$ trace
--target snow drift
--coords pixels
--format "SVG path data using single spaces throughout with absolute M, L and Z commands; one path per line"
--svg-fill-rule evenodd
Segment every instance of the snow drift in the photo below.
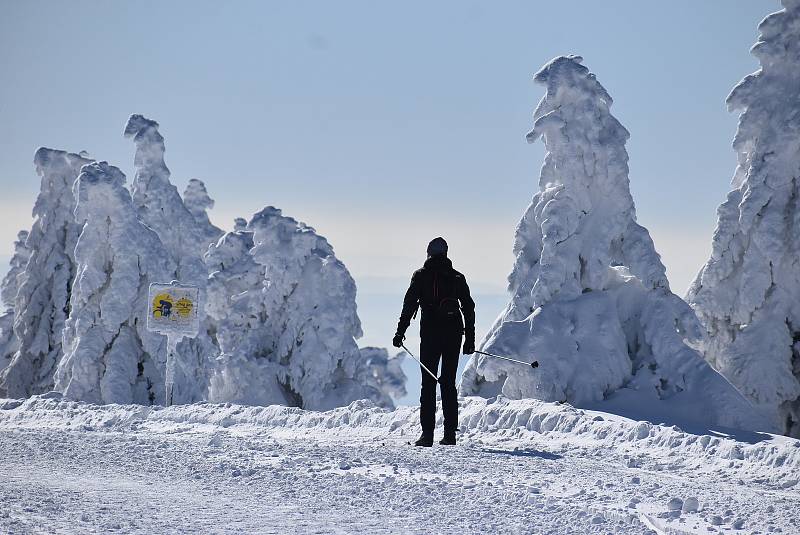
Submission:
M 784 0 L 785 9 L 766 17 L 759 27 L 761 34 L 752 51 L 762 64 L 760 70 L 746 77 L 732 90 L 727 100 L 729 110 L 742 111 L 733 145 L 738 157 L 738 164 L 733 179 L 733 189 L 718 210 L 718 221 L 713 240 L 711 257 L 691 285 L 687 298 L 706 327 L 708 339 L 704 349 L 706 359 L 755 403 L 768 412 L 773 424 L 783 433 L 800 437 L 800 241 L 800 212 L 797 205 L 800 185 L 800 1 Z
M 527 137 L 529 143 L 543 138 L 547 151 L 539 182 L 540 188 L 516 229 L 514 251 L 516 260 L 508 282 L 512 299 L 482 343 L 482 350 L 542 363 L 538 370 L 476 355 L 468 363 L 461 383 L 462 394 L 565 401 L 580 406 L 598 406 L 608 410 L 668 421 L 691 421 L 699 418 L 713 424 L 752 429 L 764 426 L 757 413 L 726 380 L 714 371 L 690 345 L 701 339 L 701 328 L 689 306 L 670 291 L 662 262 L 646 229 L 637 224 L 634 205 L 629 188 L 626 142 L 630 134 L 609 111 L 613 100 L 577 56 L 555 58 L 533 77 L 547 89 L 534 114 L 534 127 Z

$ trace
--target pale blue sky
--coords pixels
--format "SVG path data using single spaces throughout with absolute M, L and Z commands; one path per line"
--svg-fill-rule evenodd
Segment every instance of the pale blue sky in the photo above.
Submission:
M 736 161 L 730 146 L 737 119 L 725 110 L 724 98 L 735 83 L 758 66 L 748 52 L 757 35 L 757 22 L 780 7 L 776 0 L 731 0 L 504 2 L 226 2 L 0 1 L 0 258 L 5 264 L 16 229 L 27 227 L 38 184 L 31 162 L 38 145 L 89 153 L 121 167 L 131 177 L 133 147 L 120 133 L 128 115 L 139 112 L 160 122 L 167 142 L 167 162 L 181 191 L 190 177 L 203 179 L 217 203 L 211 217 L 222 227 L 271 203 L 326 235 L 358 281 L 367 342 L 385 344 L 405 279 L 423 259 L 427 240 L 441 234 L 451 243 L 452 257 L 481 293 L 494 295 L 482 310 L 482 329 L 499 312 L 500 294 L 512 262 L 513 228 L 535 191 L 543 154 L 541 145 L 529 146 L 523 140 L 542 90 L 530 81 L 532 73 L 555 55 L 579 53 L 616 101 L 612 111 L 630 131 L 631 186 L 640 222 L 649 228 L 667 266 L 675 292 L 681 294 L 709 253 L 717 205 L 724 199 Z

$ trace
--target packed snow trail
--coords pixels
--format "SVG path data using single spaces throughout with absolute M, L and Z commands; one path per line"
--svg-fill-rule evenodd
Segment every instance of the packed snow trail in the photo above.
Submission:
M 164 408 L 129 405 L 95 405 L 38 397 L 0 402 L 0 533 L 80 532 L 171 533 L 703 533 L 743 533 L 800 533 L 796 504 L 800 498 L 796 477 L 800 469 L 800 441 L 769 435 L 745 434 L 742 441 L 711 435 L 698 435 L 606 414 L 530 400 L 462 399 L 462 439 L 457 447 L 412 448 L 405 443 L 417 433 L 417 409 L 406 407 L 390 412 L 364 401 L 323 413 L 290 408 L 200 404 Z

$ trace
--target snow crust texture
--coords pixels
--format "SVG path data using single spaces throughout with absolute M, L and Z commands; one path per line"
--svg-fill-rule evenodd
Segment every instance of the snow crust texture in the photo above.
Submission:
M 733 189 L 717 211 L 718 219 L 710 258 L 691 285 L 687 298 L 706 327 L 708 339 L 704 349 L 706 359 L 755 403 L 767 411 L 778 430 L 793 436 L 800 436 L 800 270 L 800 211 L 797 204 L 800 191 L 800 13 L 800 2 L 784 0 L 784 9 L 765 18 L 759 27 L 761 37 L 751 50 L 762 66 L 758 71 L 746 77 L 732 90 L 727 100 L 729 110 L 741 112 L 733 147 L 737 154 L 738 164 L 733 179 Z
M 626 142 L 630 134 L 609 112 L 613 100 L 577 56 L 561 56 L 544 66 L 533 78 L 547 89 L 534 114 L 534 127 L 527 137 L 530 143 L 542 138 L 547 150 L 539 181 L 539 190 L 517 227 L 514 246 L 515 264 L 509 279 L 510 302 L 480 346 L 486 351 L 540 363 L 538 370 L 478 355 L 469 361 L 460 387 L 463 394 L 565 401 L 581 406 L 600 406 L 666 421 L 683 421 L 699 418 L 718 424 L 751 429 L 764 428 L 763 419 L 726 380 L 714 371 L 692 347 L 702 339 L 702 329 L 690 307 L 670 291 L 663 266 L 647 230 L 636 222 L 635 210 L 629 187 Z
M 323 413 L 288 407 L 249 407 L 226 404 L 195 404 L 169 407 L 130 405 L 94 405 L 66 400 L 52 394 L 24 400 L 0 400 L 0 501 L 0 531 L 18 532 L 83 531 L 140 533 L 191 532 L 326 533 L 334 529 L 355 533 L 548 533 L 609 534 L 797 533 L 800 525 L 797 514 L 800 441 L 761 433 L 695 431 L 630 420 L 614 415 L 532 400 L 466 398 L 460 400 L 462 419 L 459 446 L 421 450 L 406 445 L 418 432 L 418 408 L 405 407 L 390 412 L 363 401 Z

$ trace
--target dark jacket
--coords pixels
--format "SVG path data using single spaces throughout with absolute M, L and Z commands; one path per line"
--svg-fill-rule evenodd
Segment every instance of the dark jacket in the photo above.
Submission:
M 421 307 L 420 336 L 424 338 L 438 334 L 465 334 L 465 341 L 474 343 L 475 336 L 474 327 L 474 302 L 471 297 L 468 285 L 464 275 L 453 269 L 451 260 L 443 255 L 437 255 L 427 259 L 423 267 L 414 273 L 405 296 L 397 330 L 397 334 L 404 335 L 417 309 Z M 440 318 L 439 309 L 443 300 L 455 298 L 460 304 L 463 324 L 459 316 L 457 325 L 447 324 Z

